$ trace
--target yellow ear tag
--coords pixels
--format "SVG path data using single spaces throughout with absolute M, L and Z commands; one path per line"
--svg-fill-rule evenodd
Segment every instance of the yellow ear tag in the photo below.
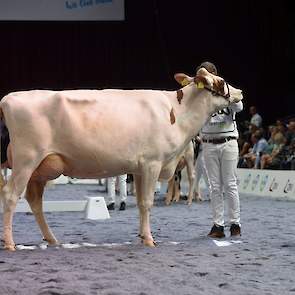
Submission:
M 204 86 L 203 82 L 198 82 L 196 85 L 197 88 L 199 89 L 203 89 L 204 87 Z
M 184 86 L 188 85 L 189 83 L 187 79 L 185 78 L 181 81 L 181 85 Z

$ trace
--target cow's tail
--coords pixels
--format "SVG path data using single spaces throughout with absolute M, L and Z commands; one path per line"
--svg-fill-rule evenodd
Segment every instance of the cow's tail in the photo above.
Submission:
M 0 131 L 0 192 L 1 192 L 4 185 L 5 185 L 5 181 L 3 176 L 1 162 L 2 162 L 1 159 L 2 158 L 1 155 L 2 151 L 3 153 L 2 148 L 2 144 L 3 138 L 2 140 L 3 128 L 4 124 L 3 119 L 3 114 L 1 106 L 0 108 L 0 122 L 1 120 L 0 124 L 1 126 Z

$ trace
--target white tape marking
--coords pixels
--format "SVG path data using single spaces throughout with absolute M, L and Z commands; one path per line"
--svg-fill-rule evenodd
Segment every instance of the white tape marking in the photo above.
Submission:
M 221 241 L 213 240 L 213 241 L 217 246 L 221 247 L 230 246 L 230 245 L 242 243 L 242 241 L 238 240 L 225 241 Z

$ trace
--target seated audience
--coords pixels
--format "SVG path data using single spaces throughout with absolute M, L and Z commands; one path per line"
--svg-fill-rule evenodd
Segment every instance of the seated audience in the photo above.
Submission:
M 266 140 L 263 136 L 263 131 L 261 130 L 256 130 L 253 135 L 252 133 L 251 140 L 253 144 L 253 148 L 246 154 L 242 157 L 243 159 L 243 164 L 242 162 L 240 168 L 255 168 L 255 169 L 259 168 L 260 164 L 260 158 L 262 153 L 267 149 L 268 145 L 267 141 Z
M 241 135 L 238 141 L 239 147 L 239 158 L 238 167 L 243 168 L 279 169 L 283 169 L 285 170 L 290 169 L 295 170 L 295 117 L 293 116 L 288 119 L 277 119 L 274 125 L 269 125 L 265 131 L 257 126 L 261 126 L 261 117 L 257 112 L 255 106 L 251 106 L 249 110 L 250 112 L 252 121 L 245 121 L 240 124 Z

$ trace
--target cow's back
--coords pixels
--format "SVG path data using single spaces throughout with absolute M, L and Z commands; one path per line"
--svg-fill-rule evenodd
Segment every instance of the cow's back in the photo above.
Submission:
M 64 174 L 81 177 L 84 171 L 88 171 L 87 177 L 95 177 L 98 170 L 104 175 L 112 174 L 112 170 L 127 172 L 134 172 L 138 167 L 141 158 L 148 157 L 152 152 L 152 148 L 159 152 L 159 157 L 164 157 L 160 152 L 166 142 L 165 133 L 161 134 L 158 130 L 164 130 L 172 126 L 169 117 L 171 106 L 166 96 L 160 91 L 134 90 L 75 90 L 61 91 L 36 90 L 12 93 L 4 98 L 1 104 L 9 130 L 12 143 L 16 145 L 36 149 L 46 156 L 50 154 L 59 154 L 65 159 L 68 169 Z

